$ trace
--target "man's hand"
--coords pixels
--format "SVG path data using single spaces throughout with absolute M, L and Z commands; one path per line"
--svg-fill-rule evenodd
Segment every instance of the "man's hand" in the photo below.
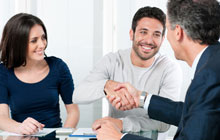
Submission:
M 117 127 L 121 132 L 123 128 L 123 125 L 122 120 L 113 118 L 111 117 L 105 117 L 100 119 L 99 119 L 94 122 L 92 126 L 92 128 L 94 131 L 100 128 L 102 124 L 107 123 L 105 122 L 110 122 L 117 126 Z
M 107 95 L 107 99 L 115 98 L 114 102 L 110 102 L 112 101 L 109 102 L 113 104 L 113 106 L 119 102 L 120 102 L 121 105 L 125 107 L 124 108 L 123 110 L 127 110 L 131 109 L 135 106 L 135 102 L 133 98 L 128 92 L 128 91 L 123 88 L 116 90 L 115 90 L 121 83 L 114 81 L 110 80 L 109 79 L 106 83 L 104 90 L 105 91 Z M 112 98 L 109 98 L 110 97 Z
M 115 89 L 118 85 L 119 84 L 121 83 L 111 80 L 108 80 L 105 85 L 104 90 L 107 95 L 116 95 L 115 90 L 114 92 L 114 87 Z
M 129 103 L 131 102 L 133 103 L 132 107 L 137 107 L 139 106 L 140 94 L 141 96 L 141 91 L 138 90 L 134 88 L 131 84 L 127 83 L 120 83 L 122 84 L 118 84 L 116 88 L 113 90 L 117 91 L 122 90 L 122 89 L 126 91 L 125 93 L 126 97 L 127 98 Z M 132 109 L 131 106 L 131 104 L 123 104 L 123 99 L 121 99 L 121 100 L 113 96 L 109 96 L 107 97 L 110 102 L 116 109 L 123 110 L 127 110 Z
M 97 135 L 97 139 L 100 140 L 120 140 L 123 134 L 120 131 L 115 124 L 109 121 L 104 121 L 106 122 L 103 122 L 98 130 L 96 130 Z

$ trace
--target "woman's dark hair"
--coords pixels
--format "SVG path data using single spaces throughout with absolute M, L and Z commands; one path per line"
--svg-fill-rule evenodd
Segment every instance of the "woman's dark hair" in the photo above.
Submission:
M 153 18 L 159 20 L 160 22 L 163 26 L 163 30 L 162 35 L 164 35 L 166 29 L 165 24 L 166 26 L 166 16 L 164 12 L 160 9 L 156 7 L 155 7 L 145 6 L 147 7 L 143 7 L 138 10 L 135 14 L 132 21 L 132 28 L 133 32 L 135 32 L 138 21 L 142 19 L 143 18 L 147 17 L 148 18 Z
M 47 32 L 45 27 L 42 21 L 37 17 L 33 15 L 25 13 L 21 13 L 17 14 L 9 19 L 4 28 L 0 45 L 1 57 L 1 62 L 8 68 L 13 68 L 18 67 L 22 65 L 26 65 L 26 60 L 27 50 L 29 39 L 29 35 L 31 30 L 34 25 L 41 25 L 45 34 L 45 38 L 47 41 Z

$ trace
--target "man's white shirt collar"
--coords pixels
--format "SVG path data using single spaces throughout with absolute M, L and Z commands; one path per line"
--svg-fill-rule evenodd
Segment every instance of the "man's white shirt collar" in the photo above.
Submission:
M 198 54 L 193 62 L 192 67 L 192 72 L 191 79 L 193 79 L 195 74 L 196 68 L 201 57 L 201 56 L 203 53 L 208 47 L 205 48 Z

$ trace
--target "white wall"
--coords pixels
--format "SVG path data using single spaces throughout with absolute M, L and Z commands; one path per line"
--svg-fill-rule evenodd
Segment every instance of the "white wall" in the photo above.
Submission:
M 38 16 L 44 21 L 48 30 L 49 42 L 48 48 L 46 51 L 47 55 L 53 55 L 62 58 L 68 65 L 71 71 L 74 80 L 75 86 L 87 75 L 92 68 L 95 61 L 99 59 L 102 55 L 102 50 L 100 44 L 101 41 L 99 37 L 101 36 L 98 26 L 100 27 L 98 21 L 97 17 L 99 17 L 97 9 L 98 4 L 94 5 L 94 0 L 82 0 L 78 1 L 66 0 L 36 0 L 37 7 L 36 14 Z M 96 111 L 97 103 L 86 105 L 80 105 L 80 110 L 81 114 L 80 117 L 80 121 L 78 127 L 90 127 L 92 123 L 97 118 Z M 66 114 L 63 105 L 61 109 L 62 118 L 65 119 Z M 101 114 L 101 110 L 99 112 L 98 114 Z

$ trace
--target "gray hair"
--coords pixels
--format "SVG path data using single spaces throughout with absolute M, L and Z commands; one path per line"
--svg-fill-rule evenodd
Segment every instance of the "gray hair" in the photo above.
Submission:
M 176 25 L 180 25 L 186 33 L 192 40 L 201 44 L 214 44 L 219 40 L 220 36 L 220 7 L 219 3 L 215 0 L 168 0 L 167 6 L 168 12 L 168 18 L 171 25 L 171 29 L 174 29 Z

